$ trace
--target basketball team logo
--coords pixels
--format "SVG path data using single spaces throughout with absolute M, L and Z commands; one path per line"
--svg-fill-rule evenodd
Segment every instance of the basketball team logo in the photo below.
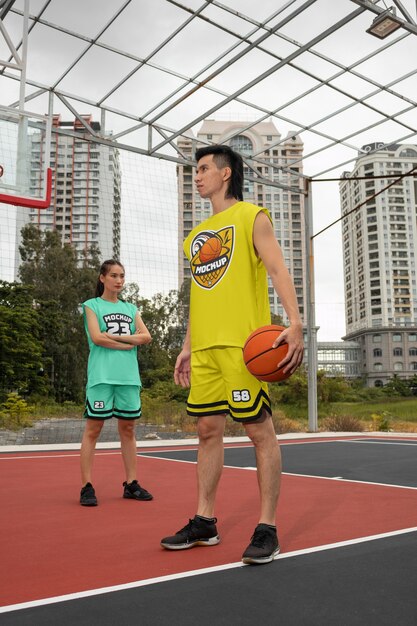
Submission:
M 217 231 L 202 231 L 194 238 L 191 244 L 191 269 L 192 277 L 199 286 L 206 289 L 212 289 L 223 278 L 227 271 L 230 264 L 233 252 L 234 238 L 234 226 L 229 226 Z

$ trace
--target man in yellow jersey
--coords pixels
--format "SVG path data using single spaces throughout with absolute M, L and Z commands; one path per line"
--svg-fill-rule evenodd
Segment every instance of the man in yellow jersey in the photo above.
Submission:
M 281 471 L 281 456 L 271 416 L 271 408 L 267 384 L 259 381 L 248 372 L 243 362 L 242 348 L 248 335 L 258 327 L 271 323 L 267 283 L 268 272 L 291 324 L 273 343 L 274 347 L 285 341 L 288 345 L 288 354 L 279 364 L 292 373 L 301 364 L 303 356 L 303 333 L 294 286 L 286 266 L 267 210 L 243 201 L 243 164 L 241 156 L 223 144 L 199 148 L 196 153 L 197 168 L 195 182 L 201 197 L 211 201 L 213 214 L 189 234 L 184 243 L 184 251 L 190 262 L 192 277 L 190 301 L 190 317 L 183 348 L 176 361 L 174 381 L 184 387 L 191 387 L 187 405 L 187 413 L 197 418 L 199 442 L 197 470 L 198 490 L 197 514 L 176 534 L 162 539 L 161 544 L 165 549 L 180 550 L 199 545 L 209 546 L 218 544 L 220 540 L 214 515 L 215 498 L 224 460 L 223 439 L 226 416 L 242 423 L 255 448 L 261 507 L 259 522 L 242 557 L 244 563 L 268 563 L 280 552 L 276 524 L 276 508 L 279 494 Z

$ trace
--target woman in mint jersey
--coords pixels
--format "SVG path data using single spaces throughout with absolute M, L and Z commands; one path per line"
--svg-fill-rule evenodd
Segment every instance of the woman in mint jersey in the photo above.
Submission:
M 84 321 L 90 350 L 88 364 L 85 413 L 86 423 L 81 446 L 81 471 L 82 487 L 80 497 L 80 504 L 86 506 L 97 506 L 97 500 L 92 481 L 92 469 L 96 444 L 105 420 L 117 417 L 122 456 L 127 479 L 123 484 L 123 498 L 139 500 L 151 500 L 152 496 L 147 490 L 140 486 L 137 480 L 137 457 L 135 427 L 135 420 L 141 416 L 141 407 L 140 398 L 141 384 L 137 356 L 137 347 L 151 342 L 151 335 L 141 318 L 135 305 L 124 301 L 119 297 L 125 282 L 125 271 L 122 264 L 115 260 L 107 260 L 101 266 L 96 289 L 95 297 L 83 303 Z

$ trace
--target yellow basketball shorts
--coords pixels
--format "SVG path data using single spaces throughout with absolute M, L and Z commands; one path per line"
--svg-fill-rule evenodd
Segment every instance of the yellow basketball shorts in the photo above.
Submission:
M 271 415 L 271 404 L 269 396 L 267 383 L 258 380 L 248 372 L 243 360 L 242 349 L 238 347 L 217 347 L 193 352 L 191 356 L 191 387 L 187 405 L 187 411 L 188 415 L 197 417 L 220 414 L 229 414 L 233 420 L 240 422 L 255 421 L 263 416 L 264 410 Z

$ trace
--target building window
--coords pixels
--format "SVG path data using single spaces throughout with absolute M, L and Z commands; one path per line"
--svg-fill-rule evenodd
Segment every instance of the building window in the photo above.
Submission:
M 410 148 L 408 148 L 401 151 L 399 156 L 402 157 L 409 157 L 413 158 L 417 157 L 417 151 L 414 150 Z
M 374 371 L 381 372 L 383 368 L 382 363 L 378 362 L 374 364 Z
M 243 135 L 237 135 L 239 136 L 232 137 L 229 144 L 232 149 L 240 153 L 247 154 L 253 154 L 253 145 L 251 140 L 247 137 Z
M 393 351 L 393 356 L 402 356 L 403 350 L 402 352 L 402 348 L 394 348 Z
M 394 365 L 394 371 L 403 371 L 403 363 L 401 362 L 395 362 Z
M 393 342 L 401 342 L 402 338 L 401 334 L 397 333 L 396 333 L 394 334 L 393 335 Z
M 415 333 L 409 333 L 408 338 L 409 341 L 412 342 L 417 341 L 417 334 Z
M 411 362 L 410 365 L 410 369 L 413 371 L 417 371 L 417 362 Z
M 377 387 L 383 387 L 383 381 L 378 379 L 376 381 L 375 379 L 374 386 Z
M 373 337 L 373 343 L 380 343 L 382 339 L 381 340 L 381 335 L 379 334 L 374 334 Z
M 409 351 L 409 356 L 417 356 L 417 348 L 410 348 Z
M 373 352 L 373 356 L 376 357 L 382 357 L 382 350 L 380 349 L 374 349 Z

